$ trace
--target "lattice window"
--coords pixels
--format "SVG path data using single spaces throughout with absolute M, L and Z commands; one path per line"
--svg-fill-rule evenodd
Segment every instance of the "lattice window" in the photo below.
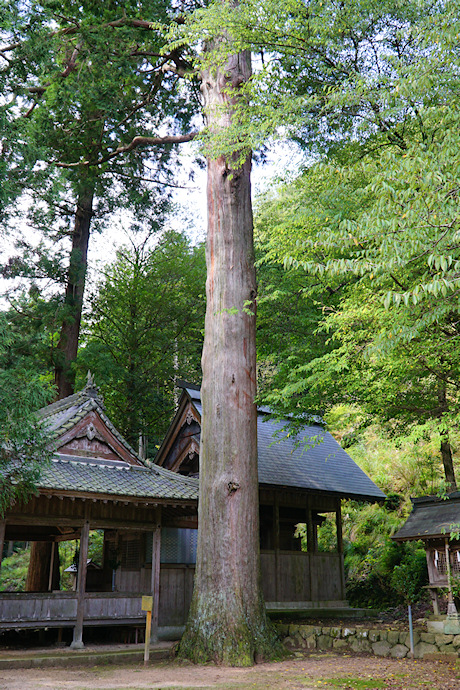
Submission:
M 163 527 L 161 531 L 161 556 L 160 554 L 161 563 L 169 563 L 173 564 L 177 563 L 192 564 L 196 564 L 197 533 L 197 529 Z M 152 559 L 152 538 L 149 534 L 146 541 L 146 563 L 151 563 Z
M 451 570 L 453 575 L 460 575 L 460 550 L 456 549 L 451 551 Z
M 123 568 L 137 570 L 141 564 L 141 541 L 138 537 L 137 539 L 125 540 L 122 541 L 121 556 L 121 565 Z
M 444 551 L 435 551 L 433 555 L 434 564 L 439 574 L 445 575 L 447 572 L 446 555 Z

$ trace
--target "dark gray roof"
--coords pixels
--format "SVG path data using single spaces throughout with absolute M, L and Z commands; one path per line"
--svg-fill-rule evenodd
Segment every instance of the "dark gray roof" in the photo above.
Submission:
M 95 385 L 89 372 L 86 387 L 74 394 L 49 405 L 38 411 L 38 415 L 43 421 L 52 439 L 56 441 L 67 431 L 74 427 L 89 412 L 96 411 L 107 427 L 118 440 L 138 462 L 142 462 L 141 458 L 115 427 L 107 416 L 102 398 L 99 393 L 99 389 Z
M 119 462 L 102 462 L 97 459 L 76 457 L 57 454 L 49 464 L 42 467 L 40 479 L 37 483 L 38 489 L 43 489 L 111 495 L 122 497 L 130 497 L 154 499 L 189 500 L 198 500 L 198 479 L 184 477 L 161 467 L 147 468 Z
M 318 424 L 304 427 L 298 435 L 288 438 L 282 438 L 283 434 L 282 430 L 286 423 L 274 420 L 264 412 L 258 409 L 258 471 L 260 484 L 299 488 L 314 491 L 332 493 L 342 497 L 360 500 L 383 500 L 386 496 L 361 469 L 331 435 Z M 186 391 L 201 416 L 201 407 L 200 392 L 187 388 Z
M 413 506 L 412 511 L 404 525 L 400 529 L 392 538 L 399 541 L 438 538 L 448 536 L 454 525 L 457 526 L 460 524 L 460 493 L 457 492 L 449 495 L 445 500 L 432 496 L 413 499 Z
M 41 409 L 38 413 L 53 440 L 51 447 L 57 451 L 60 437 L 72 428 L 90 412 L 96 411 L 106 426 L 139 465 L 117 460 L 86 457 L 56 452 L 51 462 L 41 467 L 41 473 L 37 485 L 37 489 L 111 495 L 123 498 L 139 498 L 177 501 L 186 500 L 198 501 L 198 480 L 191 478 L 187 478 L 142 460 L 107 417 L 102 398 L 89 373 L 85 389 Z

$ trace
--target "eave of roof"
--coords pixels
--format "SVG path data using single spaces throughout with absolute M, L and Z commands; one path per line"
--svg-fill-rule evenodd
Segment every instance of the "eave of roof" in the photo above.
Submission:
M 149 468 L 127 464 L 121 467 L 119 463 L 114 464 L 93 462 L 89 459 L 62 456 L 55 456 L 51 462 L 43 467 L 37 485 L 38 490 L 78 493 L 88 493 L 100 496 L 113 496 L 121 499 L 125 498 L 152 499 L 195 502 L 198 500 L 198 480 L 193 478 L 187 478 L 159 467 Z
M 447 538 L 452 530 L 453 526 L 460 524 L 460 492 L 454 492 L 444 499 L 434 496 L 429 496 L 413 499 L 413 508 L 411 513 L 404 524 L 392 538 L 397 541 L 421 540 Z
M 286 424 L 272 419 L 264 412 L 258 409 L 258 469 L 260 485 L 282 487 L 332 495 L 342 498 L 367 501 L 384 501 L 385 495 L 359 467 L 346 452 L 324 428 L 318 424 L 306 425 L 301 433 L 289 438 L 283 437 L 283 428 Z M 178 407 L 183 407 L 185 397 L 191 401 L 201 418 L 202 411 L 200 391 L 185 387 Z M 177 414 L 168 433 L 168 438 L 174 428 L 174 423 L 178 418 Z

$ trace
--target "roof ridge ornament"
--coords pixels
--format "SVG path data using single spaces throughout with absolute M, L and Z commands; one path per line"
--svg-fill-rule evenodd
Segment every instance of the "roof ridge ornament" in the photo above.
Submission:
M 87 375 L 87 379 L 86 384 L 80 394 L 81 397 L 89 398 L 93 399 L 104 409 L 104 403 L 102 395 L 100 393 L 100 388 L 95 384 L 93 376 L 90 370 L 88 370 Z

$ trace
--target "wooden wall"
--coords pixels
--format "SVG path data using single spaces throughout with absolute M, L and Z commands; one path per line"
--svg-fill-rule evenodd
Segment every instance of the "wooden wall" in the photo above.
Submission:
M 160 597 L 159 626 L 177 626 L 185 624 L 192 596 L 195 565 L 173 564 L 162 564 L 160 571 Z M 121 593 L 137 592 L 141 594 L 151 594 L 151 566 L 136 570 L 119 569 L 117 572 L 116 583 L 117 590 Z
M 261 552 L 262 585 L 265 601 L 270 602 L 306 602 L 341 601 L 345 599 L 343 571 L 343 555 L 338 553 L 311 553 L 297 552 L 293 553 L 279 552 Z

